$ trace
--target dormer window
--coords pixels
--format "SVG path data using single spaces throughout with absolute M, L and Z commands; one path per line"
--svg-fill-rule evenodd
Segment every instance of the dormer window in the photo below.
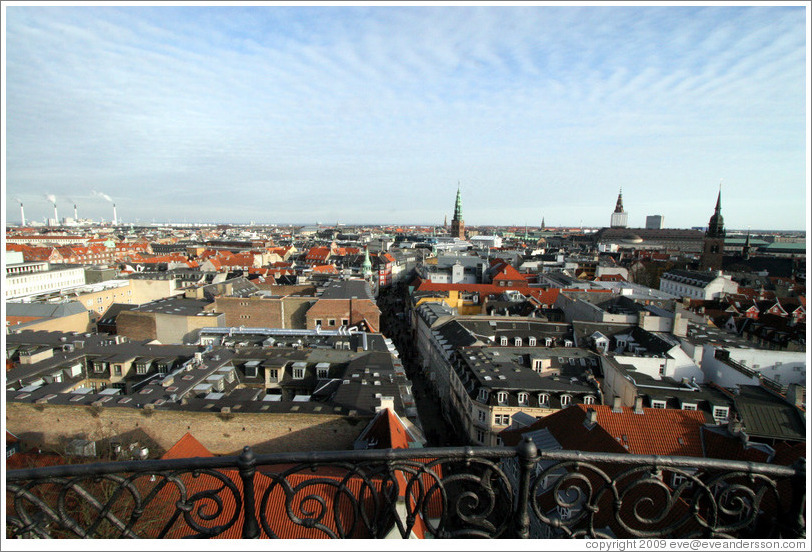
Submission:
M 540 406 L 545 407 L 549 407 L 550 399 L 550 395 L 546 393 L 540 393 L 538 399 L 539 397 L 539 402 Z
M 535 337 L 530 337 L 528 340 L 528 345 L 531 347 L 535 347 L 537 342 Z
M 503 346 L 507 346 L 508 344 L 508 338 L 504 336 L 500 338 L 500 345 Z
M 506 404 L 508 395 L 507 392 L 498 392 L 497 395 L 497 402 L 500 404 Z
M 682 405 L 682 409 L 684 410 L 695 411 L 697 410 L 697 405 L 694 403 L 683 403 Z
M 665 409 L 666 407 L 666 401 L 662 400 L 652 400 L 651 403 L 651 407 L 654 408 L 661 409 Z
M 714 406 L 712 414 L 714 419 L 717 423 L 723 423 L 728 421 L 729 411 L 729 407 L 718 407 Z
M 519 347 L 523 346 L 522 345 L 522 340 L 520 337 L 516 337 L 515 339 L 514 337 L 514 346 Z
M 529 404 L 529 394 L 525 392 L 520 392 L 518 395 L 518 401 L 519 405 L 524 406 L 530 405 Z
M 572 402 L 572 396 L 570 395 L 566 395 L 566 394 L 561 396 L 560 400 L 561 404 L 562 407 L 569 406 Z
M 488 391 L 485 389 L 480 389 L 478 399 L 480 402 L 487 403 L 489 395 Z
M 586 395 L 583 400 L 583 404 L 587 405 L 591 405 L 595 404 L 595 397 L 590 395 Z

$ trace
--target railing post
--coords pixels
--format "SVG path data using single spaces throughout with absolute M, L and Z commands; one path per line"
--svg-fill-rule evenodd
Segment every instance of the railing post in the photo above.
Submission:
M 806 538 L 805 518 L 806 490 L 806 463 L 804 459 L 799 459 L 791 466 L 796 469 L 796 474 L 792 476 L 793 488 L 793 494 L 791 506 L 791 512 L 790 525 L 792 534 L 786 536 L 789 538 Z
M 239 474 L 243 483 L 243 499 L 244 521 L 242 538 L 251 539 L 259 537 L 259 528 L 256 516 L 255 506 L 254 477 L 256 470 L 256 459 L 250 447 L 246 446 L 238 459 Z
M 516 532 L 517 538 L 524 539 L 529 539 L 530 513 L 530 480 L 535 466 L 539 457 L 539 453 L 538 449 L 530 437 L 525 436 L 523 440 L 517 447 L 517 460 L 519 467 L 519 482 L 516 512 Z

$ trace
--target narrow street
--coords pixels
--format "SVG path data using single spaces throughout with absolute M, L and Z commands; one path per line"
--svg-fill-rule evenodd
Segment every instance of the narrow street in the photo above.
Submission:
M 419 417 L 427 439 L 427 446 L 451 446 L 468 445 L 467 441 L 461 439 L 450 423 L 443 417 L 439 402 L 431 386 L 417 365 L 417 349 L 412 341 L 406 312 L 408 299 L 405 285 L 396 284 L 382 290 L 377 299 L 378 306 L 381 311 L 381 323 L 382 333 L 393 341 L 399 353 L 408 377 L 411 382 Z

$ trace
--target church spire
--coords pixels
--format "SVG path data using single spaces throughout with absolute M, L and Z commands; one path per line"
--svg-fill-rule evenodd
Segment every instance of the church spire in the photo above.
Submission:
M 462 221 L 461 195 L 460 186 L 458 181 L 458 188 L 456 196 L 455 209 L 452 221 Z
M 721 182 L 718 194 L 713 216 L 709 220 L 708 228 L 706 235 L 709 237 L 723 238 L 725 236 L 724 223 L 721 213 Z
M 458 183 L 455 206 L 454 215 L 452 219 L 450 236 L 465 240 L 465 233 L 464 231 L 465 227 L 463 219 L 461 203 L 461 194 L 459 182 Z
M 623 213 L 622 194 L 622 187 L 621 185 L 619 192 L 618 198 L 616 204 L 615 211 L 613 212 L 618 213 Z

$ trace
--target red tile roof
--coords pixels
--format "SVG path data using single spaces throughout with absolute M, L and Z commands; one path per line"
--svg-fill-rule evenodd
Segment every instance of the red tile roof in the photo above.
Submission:
M 160 458 L 164 460 L 180 458 L 207 457 L 215 457 L 212 453 L 188 432 Z

